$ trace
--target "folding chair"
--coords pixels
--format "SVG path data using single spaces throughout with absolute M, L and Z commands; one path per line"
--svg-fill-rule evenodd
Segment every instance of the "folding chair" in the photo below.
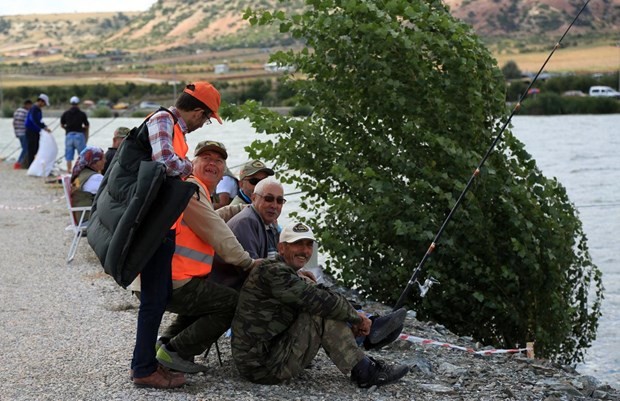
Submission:
M 70 220 L 71 224 L 64 230 L 73 232 L 73 239 L 69 251 L 67 259 L 67 263 L 69 263 L 73 260 L 82 235 L 86 232 L 87 225 L 84 220 L 86 213 L 91 210 L 91 206 L 75 207 L 72 206 L 71 195 L 72 190 L 71 177 L 70 175 L 63 175 L 61 178 L 65 198 L 70 216 Z M 74 212 L 79 213 L 79 219 L 76 219 Z

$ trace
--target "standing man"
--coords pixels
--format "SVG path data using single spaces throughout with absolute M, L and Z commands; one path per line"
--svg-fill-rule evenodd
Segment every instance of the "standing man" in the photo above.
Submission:
M 156 359 L 156 340 L 161 320 L 172 291 L 171 263 L 175 250 L 175 223 L 198 188 L 195 184 L 183 182 L 179 178 L 188 177 L 192 171 L 192 162 L 186 158 L 188 148 L 185 135 L 211 123 L 211 118 L 215 118 L 221 125 L 222 121 L 217 113 L 220 103 L 220 93 L 209 82 L 196 82 L 186 86 L 173 107 L 169 109 L 161 108 L 146 119 L 141 126 L 126 137 L 104 179 L 95 199 L 88 229 L 89 243 L 99 258 L 106 272 L 113 276 L 120 285 L 126 287 L 140 274 L 141 287 L 135 346 L 131 366 L 132 381 L 136 386 L 168 389 L 185 385 L 185 377 L 181 374 L 173 374 L 161 366 Z
M 70 100 L 71 107 L 62 114 L 60 121 L 60 126 L 66 130 L 65 147 L 65 155 L 67 166 L 67 171 L 72 171 L 72 162 L 76 153 L 79 155 L 86 146 L 86 140 L 88 136 L 89 128 L 89 123 L 86 115 L 79 107 L 80 100 L 77 96 L 73 96 Z
M 378 327 L 362 313 L 358 313 L 344 297 L 297 274 L 311 256 L 315 239 L 311 229 L 303 223 L 292 223 L 282 230 L 278 247 L 279 257 L 275 260 L 264 261 L 250 273 L 241 290 L 232 326 L 232 355 L 240 374 L 252 382 L 264 384 L 277 384 L 296 377 L 311 363 L 321 346 L 342 373 L 351 375 L 351 379 L 364 388 L 391 383 L 403 377 L 409 370 L 407 365 L 389 366 L 383 362 L 366 356 L 356 343 L 355 336 L 372 336 L 378 342 L 389 336 L 391 328 L 401 323 L 405 314 L 403 309 L 393 313 L 388 319 L 395 323 L 386 322 Z
M 266 166 L 264 163 L 258 160 L 250 160 L 241 168 L 239 176 L 239 194 L 232 200 L 231 205 L 244 204 L 248 204 L 252 203 L 251 196 L 254 191 L 254 188 L 260 181 L 268 176 L 274 176 L 274 171 Z
M 267 177 L 259 182 L 255 187 L 252 196 L 252 204 L 228 221 L 228 225 L 244 249 L 248 252 L 253 259 L 264 258 L 274 259 L 278 254 L 277 247 L 279 240 L 279 234 L 277 224 L 277 220 L 280 215 L 285 202 L 283 186 L 274 177 Z M 228 264 L 216 255 L 212 273 L 209 279 L 239 290 L 247 277 L 248 272 L 232 264 Z
M 126 127 L 118 127 L 113 134 L 113 140 L 112 147 L 109 147 L 105 154 L 106 160 L 105 165 L 102 171 L 102 174 L 105 175 L 105 173 L 109 167 L 112 160 L 118 149 L 120 145 L 129 133 L 130 129 Z
M 43 117 L 42 112 L 42 108 L 50 105 L 49 98 L 46 94 L 42 93 L 39 96 L 36 101 L 29 110 L 25 123 L 27 143 L 28 143 L 27 166 L 31 165 L 38 151 L 39 147 L 40 131 L 43 130 L 51 134 L 51 130 L 42 120 Z
M 23 167 L 27 167 L 28 141 L 27 142 L 25 122 L 28 114 L 28 112 L 32 105 L 32 101 L 28 99 L 24 101 L 23 106 L 18 108 L 14 113 L 13 118 L 13 126 L 15 135 L 20 142 L 21 150 L 19 157 L 13 167 L 15 169 L 19 169 Z
M 196 146 L 193 173 L 187 180 L 198 185 L 199 193 L 192 197 L 185 210 L 176 232 L 176 247 L 172 262 L 172 296 L 166 309 L 176 314 L 175 319 L 159 340 L 161 344 L 157 353 L 157 358 L 161 364 L 171 369 L 187 373 L 195 373 L 206 370 L 205 366 L 194 363 L 194 356 L 201 354 L 207 349 L 229 328 L 234 314 L 238 296 L 236 291 L 207 279 L 212 267 L 213 258 L 216 254 L 228 262 L 248 271 L 257 264 L 239 243 L 224 221 L 245 208 L 243 205 L 223 207 L 215 211 L 211 203 L 210 197 L 226 169 L 227 152 L 223 144 L 215 141 L 202 141 Z

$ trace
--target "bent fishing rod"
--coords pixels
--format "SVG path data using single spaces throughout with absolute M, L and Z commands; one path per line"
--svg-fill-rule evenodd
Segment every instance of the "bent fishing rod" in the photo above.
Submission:
M 560 46 L 562 41 L 584 10 L 591 0 L 587 0 L 564 32 L 560 39 L 555 45 L 531 82 L 525 90 L 512 110 L 508 118 L 486 152 L 484 156 L 477 166 L 460 195 L 441 226 L 427 250 L 425 254 L 413 272 L 405 288 L 394 306 L 394 311 L 404 305 L 412 290 L 414 285 L 418 285 L 421 297 L 424 297 L 432 285 L 440 283 L 432 277 L 427 278 L 422 285 L 418 282 L 418 277 L 427 260 L 435 249 L 447 225 L 462 202 L 465 196 L 480 173 L 482 167 L 501 139 L 507 127 L 510 123 L 513 117 L 520 109 L 523 102 L 534 84 L 555 52 Z

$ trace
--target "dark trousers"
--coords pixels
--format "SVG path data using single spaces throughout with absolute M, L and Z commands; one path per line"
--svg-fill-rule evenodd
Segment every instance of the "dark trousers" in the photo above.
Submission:
M 34 131 L 30 130 L 26 129 L 27 146 L 28 144 L 27 165 L 29 166 L 31 165 L 39 148 L 40 131 Z
M 175 230 L 170 230 L 162 243 L 146 265 L 140 274 L 141 287 L 140 300 L 140 305 L 138 314 L 136 340 L 131 367 L 134 371 L 134 377 L 140 378 L 148 376 L 156 370 L 158 363 L 156 359 L 155 346 L 159 329 L 164 312 L 172 291 L 171 264 L 175 248 Z

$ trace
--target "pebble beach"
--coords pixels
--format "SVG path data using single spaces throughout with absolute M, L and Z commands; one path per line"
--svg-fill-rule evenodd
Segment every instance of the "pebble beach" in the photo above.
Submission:
M 68 265 L 66 260 L 72 235 L 64 229 L 70 222 L 61 184 L 46 184 L 42 178 L 27 176 L 25 170 L 13 170 L 9 163 L 0 161 L 0 284 L 0 356 L 0 400 L 372 400 L 451 400 L 472 401 L 495 400 L 620 400 L 620 390 L 591 377 L 578 374 L 573 368 L 560 366 L 549 361 L 528 357 L 524 352 L 479 354 L 474 351 L 493 350 L 466 337 L 459 337 L 436 323 L 417 321 L 413 312 L 408 314 L 404 333 L 416 338 L 430 339 L 445 346 L 400 340 L 385 348 L 369 352 L 371 356 L 394 363 L 407 363 L 412 371 L 397 383 L 379 388 L 359 389 L 331 363 L 323 351 L 300 377 L 287 383 L 270 386 L 253 384 L 240 377 L 232 361 L 229 338 L 221 338 L 219 344 L 222 360 L 221 367 L 213 349 L 205 360 L 201 355 L 196 361 L 210 367 L 205 374 L 187 375 L 188 384 L 178 390 L 137 389 L 129 379 L 130 360 L 133 347 L 138 303 L 128 290 L 121 288 L 104 272 L 85 238 L 80 242 L 75 259 Z M 381 313 L 390 310 L 387 306 L 361 299 L 364 310 Z M 342 289 L 348 297 L 355 298 L 355 293 Z M 171 318 L 167 313 L 163 325 Z M 470 349 L 465 351 L 448 345 Z

